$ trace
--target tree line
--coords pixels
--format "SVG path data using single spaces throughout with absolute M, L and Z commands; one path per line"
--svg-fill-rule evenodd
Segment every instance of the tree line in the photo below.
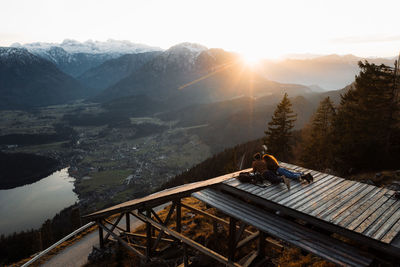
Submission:
M 328 169 L 342 175 L 352 172 L 368 170 L 381 170 L 385 168 L 398 168 L 398 156 L 400 152 L 400 105 L 397 91 L 399 87 L 392 69 L 388 66 L 371 64 L 366 61 L 359 62 L 360 72 L 356 77 L 355 81 L 348 91 L 342 95 L 340 104 L 336 107 L 329 97 L 323 99 L 307 125 L 300 131 L 293 130 L 296 119 L 289 96 L 285 94 L 275 110 L 273 115 L 266 128 L 264 138 L 245 143 L 225 150 L 217 154 L 186 171 L 160 186 L 159 190 L 179 185 L 211 178 L 231 172 L 237 171 L 251 166 L 253 153 L 260 152 L 262 144 L 267 145 L 268 153 L 275 155 L 280 161 L 292 162 L 307 168 L 323 171 Z
M 363 170 L 378 170 L 386 168 L 396 168 L 398 164 L 398 157 L 400 150 L 400 108 L 398 92 L 399 88 L 396 73 L 389 66 L 371 64 L 366 61 L 359 62 L 360 72 L 356 77 L 353 86 L 341 96 L 340 104 L 336 108 L 329 97 L 323 99 L 308 125 L 302 129 L 300 141 L 294 142 L 293 137 L 293 128 L 295 117 L 287 93 L 278 105 L 265 133 L 265 141 L 270 153 L 274 154 L 282 161 L 293 161 L 311 169 L 324 170 L 328 168 L 340 174 Z M 296 148 L 296 153 L 293 153 L 293 148 Z

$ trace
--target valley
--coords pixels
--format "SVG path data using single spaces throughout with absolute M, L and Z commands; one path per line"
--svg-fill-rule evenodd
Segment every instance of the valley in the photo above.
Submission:
M 211 156 L 211 151 L 209 146 L 200 140 L 198 136 L 190 131 L 196 127 L 180 127 L 174 122 L 163 121 L 157 118 L 150 117 L 130 118 L 127 124 L 115 128 L 108 125 L 84 126 L 71 126 L 75 134 L 71 138 L 60 141 L 29 145 L 25 144 L 3 144 L 3 151 L 8 152 L 16 152 L 33 153 L 51 157 L 61 162 L 63 166 L 69 166 L 69 174 L 76 178 L 75 185 L 75 190 L 79 197 L 81 206 L 85 212 L 147 194 L 172 177 Z M 1 135 L 22 134 L 33 134 L 47 136 L 54 134 L 54 125 L 65 123 L 64 116 L 84 110 L 85 114 L 98 114 L 102 112 L 100 105 L 77 103 L 71 106 L 65 105 L 40 108 L 32 112 L 22 111 L 0 111 L 3 125 L 7 125 L 1 131 Z

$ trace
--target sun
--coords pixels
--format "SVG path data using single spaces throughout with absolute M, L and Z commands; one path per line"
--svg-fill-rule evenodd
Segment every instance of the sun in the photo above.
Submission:
M 251 52 L 241 52 L 241 57 L 243 61 L 246 65 L 253 66 L 257 65 L 260 62 L 261 58 L 259 54 L 254 51 L 249 51 Z

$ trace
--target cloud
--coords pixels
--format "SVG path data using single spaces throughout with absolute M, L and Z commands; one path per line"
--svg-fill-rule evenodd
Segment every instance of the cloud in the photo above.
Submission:
M 331 39 L 331 42 L 336 43 L 344 43 L 348 44 L 355 43 L 372 43 L 391 42 L 395 42 L 400 41 L 400 35 L 394 35 L 390 36 L 350 36 L 338 38 Z

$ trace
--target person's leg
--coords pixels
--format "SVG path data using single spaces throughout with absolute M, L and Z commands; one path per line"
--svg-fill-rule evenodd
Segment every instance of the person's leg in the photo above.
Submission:
M 278 184 L 284 181 L 283 180 L 283 179 L 275 174 L 274 172 L 270 171 L 265 171 L 262 175 L 264 179 L 265 179 L 271 183 L 272 184 Z
M 302 175 L 302 173 L 294 172 L 292 172 L 284 168 L 279 167 L 277 170 L 277 173 L 280 175 L 282 175 L 288 178 L 293 179 L 299 179 Z

